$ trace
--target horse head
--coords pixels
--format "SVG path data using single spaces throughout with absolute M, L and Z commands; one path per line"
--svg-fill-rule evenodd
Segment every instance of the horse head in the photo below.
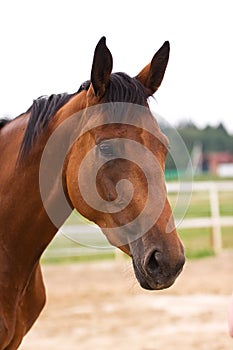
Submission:
M 161 131 L 156 120 L 150 111 L 147 99 L 154 94 L 162 82 L 169 56 L 169 43 L 165 42 L 155 55 L 152 60 L 136 77 L 132 78 L 123 73 L 112 73 L 112 55 L 106 45 L 105 38 L 102 38 L 96 46 L 92 67 L 90 83 L 84 84 L 81 94 L 84 107 L 80 118 L 79 131 L 66 157 L 63 178 L 67 196 L 71 204 L 75 208 L 84 216 L 98 225 L 112 244 L 118 247 L 132 258 L 135 274 L 142 287 L 148 289 L 160 289 L 169 287 L 181 271 L 185 261 L 183 247 L 177 233 L 171 209 L 167 197 L 164 176 L 165 161 L 168 148 L 168 139 Z

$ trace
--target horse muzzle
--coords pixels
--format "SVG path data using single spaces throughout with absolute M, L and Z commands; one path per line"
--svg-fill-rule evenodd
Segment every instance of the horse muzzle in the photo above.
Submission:
M 169 257 L 164 253 L 157 250 L 154 250 L 145 258 L 143 262 L 133 257 L 133 264 L 136 277 L 142 288 L 149 290 L 159 290 L 167 288 L 171 286 L 175 281 L 178 276 L 181 272 L 183 268 L 185 261 L 185 257 L 183 253 L 179 255 L 175 262 L 173 261 L 169 261 Z

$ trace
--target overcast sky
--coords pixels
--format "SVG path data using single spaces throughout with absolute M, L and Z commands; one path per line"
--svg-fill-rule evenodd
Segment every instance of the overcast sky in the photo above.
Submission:
M 151 108 L 160 114 L 173 125 L 182 120 L 192 120 L 200 126 L 222 122 L 233 133 L 232 85 L 233 81 L 233 13 L 232 0 L 197 0 L 193 1 L 171 0 L 134 1 L 120 0 L 115 1 L 95 0 L 82 1 L 74 0 L 9 0 L 0 2 L 0 116 L 9 115 L 13 117 L 25 111 L 38 96 L 62 92 L 75 92 L 82 82 L 89 79 L 94 49 L 101 36 L 106 35 L 107 44 L 113 55 L 114 63 L 114 71 L 123 71 L 132 76 L 136 75 L 149 61 L 166 39 L 170 41 L 171 53 L 166 75 L 159 91 L 155 94 L 156 102 L 152 102 Z

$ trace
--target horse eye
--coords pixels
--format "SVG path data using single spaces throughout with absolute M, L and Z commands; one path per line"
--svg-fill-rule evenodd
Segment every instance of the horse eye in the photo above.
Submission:
M 114 152 L 112 144 L 108 143 L 103 143 L 99 145 L 99 149 L 102 155 L 105 156 L 111 156 L 115 153 Z

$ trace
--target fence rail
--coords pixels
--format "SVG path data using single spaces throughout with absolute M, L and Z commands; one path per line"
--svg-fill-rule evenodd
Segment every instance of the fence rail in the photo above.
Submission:
M 204 182 L 182 183 L 183 184 L 175 183 L 168 183 L 167 190 L 168 188 L 168 193 L 176 192 L 184 192 L 188 191 L 195 192 L 209 192 L 210 213 L 210 217 L 188 218 L 183 219 L 179 224 L 179 228 L 185 229 L 196 228 L 201 228 L 210 227 L 212 230 L 212 239 L 213 249 L 217 255 L 222 249 L 222 227 L 233 226 L 233 216 L 220 216 L 220 209 L 219 192 L 233 192 L 233 181 L 202 181 Z M 232 200 L 232 207 L 233 205 L 233 198 Z
M 219 253 L 222 248 L 222 235 L 221 228 L 225 226 L 233 227 L 233 216 L 220 216 L 220 211 L 219 192 L 232 192 L 232 198 L 233 196 L 233 181 L 222 181 L 218 182 L 201 182 L 185 183 L 171 182 L 167 184 L 168 193 L 180 193 L 207 192 L 209 193 L 210 213 L 210 217 L 189 218 L 185 218 L 181 220 L 175 220 L 180 229 L 203 228 L 208 227 L 212 228 L 212 242 L 215 253 Z M 108 254 L 115 251 L 115 248 L 110 245 L 101 231 L 96 225 L 90 225 L 65 225 L 58 231 L 58 237 L 62 235 L 78 243 L 76 247 L 58 247 L 46 250 L 45 257 L 54 258 L 52 257 L 60 258 L 58 257 L 93 255 L 100 254 Z

